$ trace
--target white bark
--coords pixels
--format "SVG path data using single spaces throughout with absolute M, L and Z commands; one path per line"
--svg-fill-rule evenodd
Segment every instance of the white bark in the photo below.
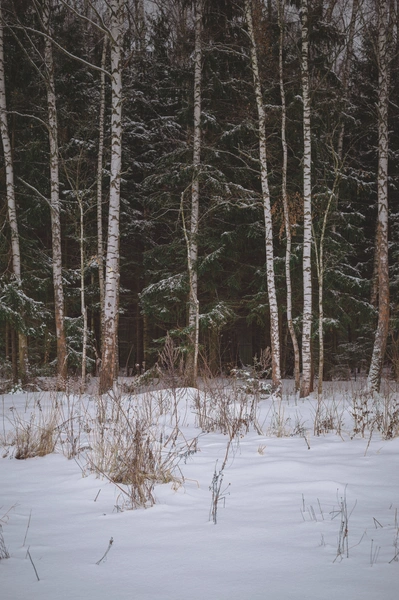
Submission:
M 198 367 L 199 321 L 198 278 L 197 268 L 198 252 L 199 195 L 200 188 L 199 181 L 199 176 L 201 164 L 201 106 L 202 52 L 202 28 L 203 0 L 197 0 L 195 6 L 195 39 L 194 62 L 194 122 L 193 145 L 193 176 L 191 190 L 191 207 L 189 245 L 188 252 L 189 296 L 189 316 L 188 321 L 190 332 L 190 345 L 188 361 L 188 383 L 192 386 L 196 386 Z
M 52 237 L 53 271 L 54 300 L 57 343 L 57 372 L 59 380 L 58 385 L 63 387 L 67 374 L 67 350 L 64 323 L 64 298 L 62 278 L 61 226 L 60 218 L 59 173 L 58 123 L 57 119 L 56 98 L 54 76 L 54 66 L 51 39 L 45 36 L 45 65 L 46 73 L 45 77 L 47 92 L 48 118 L 49 143 L 50 147 L 50 202 Z M 46 0 L 43 5 L 42 19 L 45 33 L 50 36 L 50 24 L 51 0 Z
M 102 213 L 102 188 L 104 141 L 105 105 L 105 74 L 106 56 L 108 41 L 108 36 L 104 36 L 101 64 L 102 69 L 100 83 L 100 99 L 99 122 L 99 144 L 97 162 L 97 253 L 98 272 L 99 280 L 100 302 L 100 311 L 101 337 L 104 330 L 104 290 L 105 286 L 104 281 L 104 253 L 103 236 Z M 104 341 L 101 338 L 101 350 Z
M 111 16 L 111 70 L 112 92 L 111 143 L 111 168 L 109 210 L 105 284 L 104 309 L 104 325 L 102 363 L 100 379 L 100 392 L 103 393 L 112 388 L 114 382 L 115 370 L 117 363 L 117 346 L 119 295 L 119 286 L 120 274 L 119 270 L 120 212 L 120 198 L 122 147 L 122 66 L 121 57 L 122 51 L 124 0 L 110 0 L 109 4 Z
M 281 124 L 281 134 L 283 155 L 282 174 L 282 194 L 286 240 L 285 270 L 287 294 L 287 322 L 293 346 L 294 354 L 294 370 L 295 388 L 298 392 L 300 385 L 300 353 L 296 333 L 294 327 L 292 313 L 292 291 L 291 272 L 290 268 L 292 240 L 289 208 L 287 192 L 287 171 L 288 153 L 286 137 L 286 102 L 284 80 L 283 57 L 286 0 L 279 0 L 278 4 L 280 33 L 279 40 L 279 75 L 282 117 Z
M 309 73 L 308 58 L 309 54 L 308 11 L 308 0 L 301 0 L 302 40 L 301 65 L 302 77 L 303 119 L 304 152 L 303 159 L 303 180 L 304 214 L 303 253 L 303 317 L 302 340 L 302 366 L 301 397 L 307 397 L 313 389 L 311 344 L 312 326 L 312 288 L 311 265 L 312 231 L 312 201 L 311 178 L 311 137 L 309 79 Z
M 389 30 L 389 0 L 380 0 L 378 17 L 379 21 L 378 30 L 378 65 L 379 75 L 378 98 L 378 178 L 377 182 L 378 190 L 377 250 L 378 262 L 378 321 L 367 384 L 370 392 L 378 392 L 380 388 L 381 378 L 389 327 L 389 274 L 388 251 L 388 151 L 389 147 L 388 138 L 388 119 L 389 85 L 390 74 L 389 69 L 390 57 L 388 28 Z
M 261 180 L 265 227 L 266 265 L 267 284 L 270 314 L 272 366 L 272 377 L 273 385 L 277 393 L 281 394 L 280 348 L 280 342 L 277 297 L 275 285 L 273 237 L 270 196 L 268 178 L 266 146 L 266 118 L 262 94 L 257 55 L 255 36 L 253 26 L 252 15 L 251 0 L 245 0 L 245 12 L 249 35 L 251 42 L 251 62 L 258 115 L 259 131 L 258 129 L 259 141 L 260 172 Z
M 4 58 L 4 38 L 3 23 L 2 4 L 0 0 L 0 128 L 4 155 L 6 182 L 6 192 L 9 224 L 10 224 L 13 273 L 19 285 L 22 283 L 21 275 L 21 259 L 15 195 L 14 174 L 12 150 L 8 127 L 6 93 L 5 75 Z M 19 360 L 19 376 L 23 382 L 26 378 L 28 369 L 28 353 L 27 338 L 25 334 L 19 331 L 18 336 Z
M 80 221 L 80 274 L 81 284 L 80 288 L 81 304 L 81 314 L 83 322 L 82 356 L 81 379 L 81 391 L 84 393 L 86 381 L 86 369 L 87 347 L 88 330 L 87 315 L 87 309 L 85 301 L 85 248 L 84 244 L 85 240 L 84 221 L 84 211 L 83 200 L 78 189 L 76 189 L 79 207 Z

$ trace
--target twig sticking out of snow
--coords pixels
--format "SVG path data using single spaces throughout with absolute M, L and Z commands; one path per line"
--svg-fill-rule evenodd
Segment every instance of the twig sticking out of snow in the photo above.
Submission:
M 27 555 L 29 558 L 35 572 L 36 578 L 37 576 L 37 581 L 40 581 L 37 570 L 34 563 L 30 553 L 29 548 L 27 550 Z
M 100 560 L 95 563 L 98 565 L 106 558 L 106 557 L 112 546 L 113 542 L 113 537 L 111 537 L 109 543 L 108 547 L 106 551 Z

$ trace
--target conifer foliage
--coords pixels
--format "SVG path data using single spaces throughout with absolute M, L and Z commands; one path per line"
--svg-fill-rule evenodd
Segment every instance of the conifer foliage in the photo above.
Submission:
M 179 350 L 186 382 L 194 386 L 202 369 L 215 374 L 240 366 L 260 365 L 260 356 L 270 356 L 272 364 L 263 370 L 279 393 L 282 377 L 294 376 L 304 398 L 312 392 L 315 373 L 321 394 L 323 379 L 367 373 L 370 391 L 378 391 L 382 375 L 399 376 L 397 320 L 398 172 L 395 160 L 399 138 L 398 107 L 389 100 L 398 94 L 398 3 L 314 0 L 165 1 L 121 0 L 0 0 L 0 197 L 0 340 L 2 376 L 24 383 L 36 375 L 57 374 L 60 387 L 70 374 L 99 374 L 101 392 L 111 390 L 119 374 L 136 375 L 154 364 L 166 338 Z

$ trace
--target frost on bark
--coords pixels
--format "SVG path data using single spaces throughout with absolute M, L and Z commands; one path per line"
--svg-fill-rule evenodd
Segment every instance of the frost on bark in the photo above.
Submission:
M 389 305 L 389 274 L 388 251 L 388 121 L 389 86 L 389 37 L 388 33 L 389 25 L 389 0 L 380 0 L 378 19 L 378 47 L 377 54 L 379 78 L 378 83 L 378 177 L 377 181 L 378 195 L 378 210 L 376 244 L 378 283 L 378 321 L 367 384 L 370 392 L 379 392 L 382 372 L 388 335 L 390 310 Z
M 190 225 L 188 241 L 189 304 L 188 308 L 189 342 L 189 351 L 186 368 L 187 374 L 187 384 L 193 387 L 197 385 L 198 363 L 199 322 L 198 279 L 197 267 L 198 253 L 199 188 L 199 179 L 201 160 L 201 102 L 202 54 L 202 30 L 203 0 L 197 0 L 195 4 L 195 39 L 194 62 L 194 121 L 193 144 L 193 176 L 191 188 L 191 206 Z
M 58 125 L 57 116 L 52 45 L 50 38 L 45 37 L 45 60 L 48 115 L 48 124 L 50 155 L 50 200 L 52 243 L 54 300 L 54 306 L 57 342 L 57 368 L 58 384 L 61 388 L 65 383 L 67 375 L 67 348 L 64 323 L 64 298 L 62 278 L 61 226 L 60 218 L 59 173 Z M 46 0 L 43 5 L 42 19 L 45 32 L 51 36 L 50 23 L 51 0 Z
M 122 66 L 121 62 L 124 0 L 111 0 L 109 4 L 111 20 L 110 32 L 111 44 L 111 82 L 112 106 L 111 129 L 111 163 L 109 209 L 107 243 L 104 301 L 103 343 L 100 379 L 100 393 L 104 393 L 113 387 L 115 372 L 117 365 L 119 289 L 120 274 L 119 270 L 120 214 L 120 195 L 122 148 Z
M 312 228 L 312 204 L 311 181 L 311 135 L 310 112 L 309 77 L 308 57 L 309 53 L 308 8 L 308 0 L 301 0 L 301 21 L 302 25 L 301 32 L 301 67 L 303 111 L 303 133 L 304 139 L 303 172 L 304 218 L 303 245 L 303 316 L 302 339 L 302 375 L 300 397 L 307 397 L 313 390 L 312 362 L 311 349 L 312 321 L 312 289 L 311 266 Z
M 12 264 L 14 277 L 20 286 L 22 282 L 21 275 L 21 260 L 15 196 L 14 174 L 12 150 L 8 127 L 5 78 L 4 55 L 4 40 L 3 23 L 2 4 L 0 0 L 0 124 L 1 134 L 4 156 L 6 183 L 6 192 L 8 216 L 10 226 L 11 238 Z M 28 351 L 27 338 L 24 333 L 18 332 L 18 339 L 19 361 L 19 369 L 18 376 L 22 382 L 26 382 L 28 367 Z
M 287 171 L 288 151 L 286 137 L 286 118 L 287 120 L 283 64 L 284 31 L 285 25 L 285 12 L 286 0 L 279 0 L 278 5 L 278 15 L 280 32 L 279 41 L 279 76 L 281 103 L 281 135 L 283 155 L 282 174 L 282 194 L 286 240 L 285 270 L 287 294 L 287 322 L 293 346 L 294 354 L 294 370 L 295 388 L 298 392 L 300 385 L 300 353 L 296 333 L 294 327 L 292 313 L 292 292 L 291 271 L 290 266 L 292 241 L 290 215 L 287 192 Z
M 258 115 L 259 152 L 261 175 L 261 182 L 263 202 L 265 229 L 266 263 L 267 284 L 269 304 L 271 330 L 272 376 L 273 386 L 278 394 L 281 394 L 280 349 L 280 344 L 278 310 L 275 282 L 272 220 L 267 165 L 266 142 L 266 118 L 262 94 L 258 63 L 254 30 L 253 26 L 251 0 L 245 0 L 245 10 L 246 18 L 251 45 L 251 62 Z

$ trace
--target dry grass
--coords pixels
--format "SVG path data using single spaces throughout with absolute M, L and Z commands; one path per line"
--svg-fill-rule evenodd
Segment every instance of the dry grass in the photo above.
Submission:
M 59 408 L 57 402 L 52 403 L 50 407 L 43 407 L 43 402 L 40 396 L 33 395 L 29 397 L 22 412 L 18 411 L 15 407 L 11 407 L 8 419 L 11 423 L 12 429 L 10 433 L 5 435 L 3 441 L 3 445 L 12 449 L 12 456 L 18 459 L 25 459 L 37 456 L 44 456 L 53 452 L 57 443 L 58 435 L 57 426 L 59 422 Z

